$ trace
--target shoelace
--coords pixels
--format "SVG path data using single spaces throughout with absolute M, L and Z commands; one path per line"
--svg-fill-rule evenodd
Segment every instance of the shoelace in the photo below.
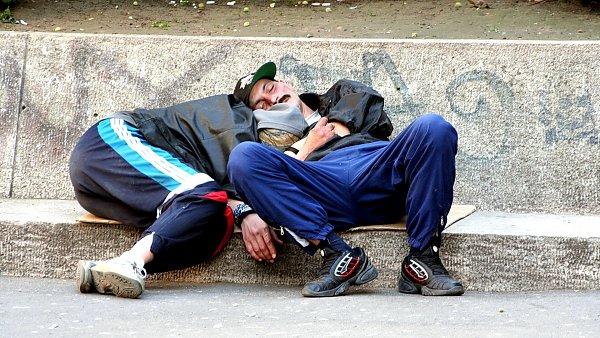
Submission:
M 332 252 L 328 254 L 324 254 L 323 261 L 319 274 L 320 276 L 324 276 L 329 274 L 329 271 L 331 267 L 335 261 L 341 254 L 342 253 Z
M 134 262 L 133 265 L 132 264 L 135 273 L 141 278 L 144 279 L 147 277 L 147 273 L 145 269 L 146 268 L 138 268 L 136 264 Z
M 135 262 L 132 262 L 128 260 L 121 257 L 117 257 L 112 260 L 114 264 L 115 263 L 124 266 L 127 268 L 132 268 L 135 274 L 139 277 L 143 279 L 147 278 L 147 273 L 144 267 L 140 268 L 139 268 Z
M 417 258 L 421 261 L 431 269 L 433 273 L 433 275 L 447 275 L 449 274 L 441 262 L 439 256 L 431 255 L 425 255 L 421 256 L 414 256 Z

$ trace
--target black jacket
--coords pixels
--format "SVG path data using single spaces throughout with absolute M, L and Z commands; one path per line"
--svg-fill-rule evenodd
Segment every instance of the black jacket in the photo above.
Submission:
M 198 171 L 208 174 L 228 192 L 229 197 L 236 198 L 236 194 L 228 179 L 226 172 L 227 163 L 230 153 L 237 144 L 247 141 L 259 141 L 253 111 L 232 95 L 218 95 L 186 102 L 165 108 L 146 109 L 140 108 L 127 112 L 120 112 L 112 116 L 122 118 L 137 127 L 150 144 L 165 150 L 184 161 Z M 366 143 L 378 140 L 387 140 L 392 131 L 392 124 L 383 110 L 383 98 L 373 89 L 355 81 L 340 80 L 323 95 L 309 93 L 301 95 L 302 100 L 308 105 L 330 120 L 342 123 L 347 126 L 352 134 L 342 137 L 335 137 L 309 155 L 308 160 L 317 160 L 334 150 L 353 145 Z
M 382 96 L 372 88 L 358 82 L 350 80 L 340 80 L 335 84 L 323 95 L 308 93 L 300 95 L 301 99 L 312 109 L 317 110 L 321 116 L 327 117 L 329 121 L 342 123 L 349 128 L 351 134 L 343 137 L 336 136 L 310 154 L 305 160 L 310 161 L 318 160 L 331 152 L 348 146 L 367 143 L 382 140 L 388 140 L 393 130 L 393 125 L 383 108 L 384 100 Z
M 240 143 L 247 141 L 258 141 L 256 122 L 250 109 L 232 95 L 218 95 L 186 102 L 165 108 L 147 109 L 139 108 L 129 112 L 119 112 L 113 117 L 119 117 L 136 126 L 150 144 L 165 150 L 182 160 L 198 171 L 208 174 L 226 190 L 230 197 L 236 197 L 235 192 L 228 179 L 226 172 L 227 162 L 232 149 Z

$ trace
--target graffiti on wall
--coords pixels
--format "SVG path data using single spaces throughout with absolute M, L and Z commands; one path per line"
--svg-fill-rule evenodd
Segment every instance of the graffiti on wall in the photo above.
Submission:
M 510 84 L 498 75 L 487 70 L 468 70 L 455 76 L 446 87 L 445 98 L 454 117 L 469 125 L 468 131 L 483 127 L 491 129 L 481 121 L 493 121 L 494 127 L 492 131 L 487 130 L 481 144 L 481 148 L 466 156 L 471 159 L 492 159 L 507 154 L 509 147 L 510 131 L 508 118 L 513 117 L 516 106 L 516 98 Z M 283 56 L 279 61 L 280 73 L 287 77 L 297 78 L 305 91 L 318 92 L 320 88 L 328 88 L 327 84 L 321 83 L 323 79 L 342 78 L 354 79 L 374 87 L 380 73 L 385 75 L 394 88 L 393 92 L 396 97 L 386 97 L 386 110 L 391 116 L 402 115 L 411 120 L 427 112 L 426 104 L 415 100 L 397 65 L 387 51 L 381 49 L 363 53 L 360 61 L 361 67 L 357 69 L 337 69 L 330 67 L 321 67 L 302 62 L 291 55 Z M 549 103 L 558 95 L 568 95 L 569 91 L 549 92 L 545 90 L 540 90 L 538 103 L 540 114 L 539 120 L 545 128 L 545 139 L 547 144 L 585 140 L 590 144 L 598 144 L 599 136 L 598 121 L 593 120 L 596 112 L 589 87 L 583 94 L 561 97 L 556 104 Z M 528 106 L 529 111 L 535 111 L 532 106 Z
M 510 117 L 515 105 L 515 96 L 510 86 L 496 74 L 485 70 L 470 70 L 457 75 L 449 84 L 446 89 L 446 99 L 449 104 L 451 112 L 461 118 L 468 127 L 464 132 L 470 132 L 474 134 L 471 139 L 476 140 L 479 147 L 466 156 L 474 160 L 488 160 L 496 158 L 508 153 L 509 131 L 506 119 Z M 465 100 L 465 95 L 460 92 L 466 90 L 469 95 Z M 479 134 L 483 133 L 486 137 L 475 134 L 478 130 Z M 466 109 L 463 105 L 468 105 L 471 109 Z M 489 121 L 495 121 L 491 126 Z M 482 127 L 485 131 L 479 131 Z
M 140 62 L 134 65 L 126 60 L 127 53 L 114 53 L 82 39 L 74 39 L 70 48 L 50 49 L 50 56 L 28 58 L 29 66 L 33 65 L 40 69 L 55 69 L 45 75 L 45 79 L 30 79 L 18 98 L 24 103 L 8 105 L 21 110 L 20 136 L 19 148 L 39 152 L 22 162 L 24 168 L 36 168 L 38 162 L 54 163 L 47 158 L 66 158 L 73 143 L 99 114 L 110 114 L 106 107 L 131 108 L 120 106 L 134 102 L 149 106 L 162 106 L 172 104 L 191 95 L 204 95 L 215 87 L 209 79 L 224 70 L 231 61 L 228 57 L 208 59 L 198 58 L 197 64 L 171 65 L 165 61 L 165 69 L 138 69 Z M 444 107 L 442 113 L 462 128 L 461 133 L 470 140 L 477 140 L 460 149 L 463 160 L 474 163 L 479 160 L 494 161 L 507 156 L 515 139 L 510 127 L 517 115 L 532 121 L 539 127 L 536 131 L 549 146 L 560 143 L 598 146 L 600 117 L 594 105 L 598 102 L 591 84 L 598 79 L 570 87 L 574 75 L 564 84 L 555 78 L 535 92 L 531 102 L 522 102 L 528 99 L 517 97 L 511 83 L 492 70 L 472 68 L 455 73 L 438 91 L 442 92 L 434 104 Z M 396 124 L 400 125 L 428 112 L 428 107 L 435 100 L 421 99 L 423 91 L 409 84 L 411 80 L 386 49 L 371 49 L 364 52 L 349 66 L 324 66 L 318 62 L 304 61 L 292 52 L 275 60 L 283 77 L 295 79 L 303 90 L 320 92 L 330 87 L 332 79 L 347 78 L 354 79 L 381 90 L 386 98 L 386 109 Z M 5 79 L 20 70 L 14 55 L 5 55 L 0 73 L 4 77 L 0 95 L 4 100 L 14 91 L 5 88 L 13 82 Z M 227 55 L 232 47 L 213 44 L 205 47 L 206 55 Z M 14 128 L 17 122 L 15 118 L 10 125 L 0 123 L 0 135 L 8 128 Z M 223 78 L 223 83 L 234 82 L 238 75 L 229 73 L 230 79 Z M 527 105 L 527 111 L 515 113 L 519 103 Z M 170 75 L 161 84 L 154 81 L 162 74 Z M 49 63 L 52 58 L 65 60 L 59 66 Z M 44 140 L 48 143 L 43 149 L 37 145 L 38 140 Z M 150 57 L 169 59 L 160 53 Z M 58 114 L 67 108 L 68 114 Z M 6 108 L 6 100 L 0 107 Z
M 199 82 L 198 78 L 216 63 L 227 63 L 227 60 L 203 62 L 178 75 L 180 79 L 173 79 L 167 84 L 157 85 L 130 69 L 125 60 L 91 45 L 77 40 L 77 47 L 72 50 L 68 68 L 72 70 L 69 86 L 78 88 L 69 92 L 78 94 L 76 98 L 71 98 L 74 109 L 84 114 L 74 114 L 68 124 L 77 126 L 91 120 L 89 114 L 90 108 L 100 105 L 94 99 L 97 95 L 90 92 L 88 87 L 90 82 L 97 81 L 133 92 L 143 92 L 149 96 L 143 100 L 150 106 L 174 103 L 182 94 L 182 83 Z M 285 77 L 296 78 L 305 91 L 319 91 L 330 86 L 331 79 L 348 78 L 357 80 L 371 86 L 386 86 L 386 109 L 389 114 L 396 117 L 396 121 L 409 121 L 427 112 L 427 102 L 419 102 L 411 91 L 401 70 L 384 48 L 364 52 L 357 61 L 358 67 L 339 68 L 314 65 L 297 59 L 293 54 L 286 54 L 278 60 L 280 73 Z M 481 120 L 494 118 L 497 130 L 483 151 L 477 152 L 484 158 L 493 158 L 507 152 L 510 131 L 502 118 L 515 110 L 515 95 L 509 83 L 496 74 L 487 70 L 469 70 L 454 76 L 446 87 L 445 98 L 450 112 L 439 112 L 452 114 L 458 119 L 473 126 L 481 125 Z M 548 144 L 585 140 L 589 144 L 599 144 L 598 114 L 588 82 L 579 94 L 569 93 L 568 88 L 544 89 L 539 91 L 537 106 L 540 113 L 538 120 L 545 128 L 545 139 Z M 45 126 L 44 130 L 64 127 L 65 120 L 54 121 L 49 115 L 50 107 L 39 107 L 37 102 L 28 102 L 28 108 L 42 120 L 30 125 L 38 127 Z M 44 87 L 31 82 L 25 90 L 32 90 L 30 97 L 43 97 Z M 127 97 L 119 91 L 114 91 L 112 96 Z M 208 54 L 219 54 L 218 45 L 214 45 L 215 50 Z M 12 60 L 9 56 L 4 58 L 5 63 Z M 56 75 L 48 74 L 56 77 L 58 82 L 64 82 Z
M 335 69 L 328 67 L 320 67 L 304 63 L 289 55 L 280 58 L 280 71 L 285 78 L 290 77 L 299 79 L 303 86 L 305 91 L 319 91 L 319 88 L 327 88 L 327 84 L 320 84 L 321 79 L 328 79 L 351 78 L 374 87 L 382 81 L 381 74 L 387 78 L 385 84 L 394 86 L 391 91 L 395 97 L 386 97 L 386 110 L 390 116 L 395 116 L 403 122 L 407 123 L 428 112 L 427 105 L 416 101 L 411 92 L 398 67 L 387 52 L 383 50 L 379 50 L 372 52 L 367 52 L 362 55 L 360 68 L 351 70 Z M 499 77 L 488 71 L 468 71 L 455 77 L 448 86 L 446 92 L 446 99 L 449 103 L 451 111 L 457 117 L 470 124 L 468 131 L 487 127 L 478 122 L 496 115 L 509 115 L 501 113 L 512 111 L 515 99 L 510 86 Z M 507 153 L 508 129 L 498 123 L 496 135 L 488 133 L 487 145 L 482 143 L 480 149 L 474 150 L 465 155 L 471 159 L 491 159 Z M 460 93 L 467 85 L 476 86 L 478 95 L 466 97 Z M 491 96 L 496 96 L 501 112 L 495 111 L 498 104 L 492 105 L 487 98 Z M 467 105 L 473 101 L 476 105 L 469 111 L 460 104 Z
M 556 98 L 547 90 L 540 90 L 538 100 L 541 111 L 539 121 L 546 127 L 545 136 L 545 140 L 547 144 L 552 145 L 563 142 L 573 142 L 582 141 L 590 145 L 599 145 L 599 122 L 594 119 L 598 114 L 594 107 L 589 83 L 586 82 L 582 94 L 578 95 L 574 94 L 570 97 L 560 96 Z
M 361 61 L 362 68 L 349 70 L 343 69 L 336 69 L 329 67 L 320 67 L 301 62 L 291 55 L 287 55 L 281 58 L 279 62 L 279 72 L 288 76 L 297 78 L 302 84 L 304 92 L 318 92 L 322 88 L 327 88 L 333 83 L 321 84 L 321 79 L 340 79 L 344 78 L 353 79 L 373 87 L 378 73 L 382 72 L 388 76 L 398 96 L 391 105 L 386 103 L 387 111 L 390 115 L 403 114 L 409 114 L 414 118 L 425 113 L 425 104 L 416 104 L 399 70 L 388 53 L 382 49 L 374 52 L 367 52 L 362 55 Z

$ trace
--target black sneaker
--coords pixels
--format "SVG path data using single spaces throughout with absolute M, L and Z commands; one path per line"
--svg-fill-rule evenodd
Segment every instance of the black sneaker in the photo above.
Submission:
M 317 280 L 307 283 L 302 290 L 302 295 L 306 297 L 326 297 L 337 296 L 346 292 L 351 285 L 362 285 L 375 279 L 378 275 L 378 271 L 369 260 L 366 254 L 362 248 L 356 247 L 352 251 L 336 252 L 329 248 L 325 248 L 322 252 L 324 257 L 323 263 L 320 272 L 320 276 Z
M 438 247 L 432 245 L 420 254 L 409 254 L 404 260 L 402 264 L 399 285 L 399 292 L 403 293 L 416 294 L 420 293 L 427 296 L 437 296 L 460 295 L 464 294 L 464 289 L 461 283 L 451 277 L 443 265 L 439 257 Z

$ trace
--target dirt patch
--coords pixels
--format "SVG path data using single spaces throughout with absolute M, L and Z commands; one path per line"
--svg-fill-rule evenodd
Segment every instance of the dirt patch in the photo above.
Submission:
M 163 1 L 139 0 L 82 0 L 74 1 L 52 0 L 18 0 L 10 11 L 15 20 L 26 24 L 0 23 L 0 30 L 25 31 L 127 34 L 288 37 L 343 38 L 475 39 L 544 40 L 600 40 L 600 13 L 590 9 L 589 2 L 558 0 L 453 1 L 432 0 L 428 1 L 369 1 L 331 0 L 328 6 L 314 4 L 315 1 L 284 0 L 274 1 L 236 1 L 232 6 L 225 0 L 195 2 L 191 0 Z M 481 3 L 478 9 L 471 2 Z

